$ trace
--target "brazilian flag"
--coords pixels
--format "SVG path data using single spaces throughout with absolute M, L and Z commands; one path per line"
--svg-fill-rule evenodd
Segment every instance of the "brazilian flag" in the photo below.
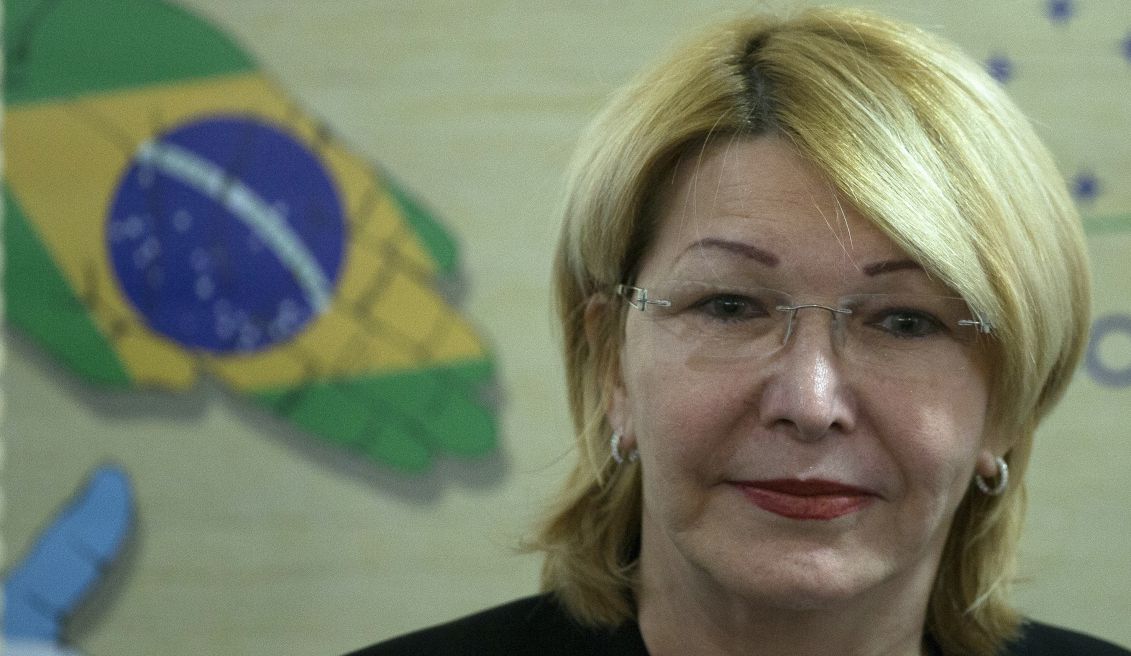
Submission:
M 446 232 L 382 172 L 338 143 L 330 130 L 302 110 L 231 40 L 193 15 L 157 0 L 7 0 L 4 15 L 5 79 L 5 286 L 8 320 L 81 377 L 103 385 L 186 390 L 208 375 L 320 437 L 357 449 L 375 460 L 405 471 L 423 470 L 438 452 L 474 457 L 494 449 L 496 425 L 490 394 L 494 379 L 491 355 L 473 328 L 438 291 L 457 270 L 454 244 Z

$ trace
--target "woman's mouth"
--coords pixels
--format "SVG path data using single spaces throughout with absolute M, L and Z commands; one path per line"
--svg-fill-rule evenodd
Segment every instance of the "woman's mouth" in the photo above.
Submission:
M 830 520 L 862 510 L 878 497 L 873 491 L 833 481 L 817 480 L 776 479 L 772 480 L 735 482 L 734 484 L 754 505 L 764 510 L 790 519 L 803 520 Z

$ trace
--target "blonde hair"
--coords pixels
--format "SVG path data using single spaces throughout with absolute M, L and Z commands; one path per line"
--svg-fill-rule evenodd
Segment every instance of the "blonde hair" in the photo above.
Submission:
M 630 279 L 651 238 L 656 213 L 650 207 L 679 157 L 711 137 L 775 135 L 786 139 L 839 189 L 840 193 L 928 271 L 951 287 L 992 325 L 989 428 L 1007 444 L 1011 483 L 1004 496 L 969 493 L 955 515 L 928 608 L 927 630 L 948 654 L 990 655 L 1017 630 L 1019 619 L 1008 598 L 1025 498 L 1023 481 L 1035 427 L 1061 397 L 1086 342 L 1090 283 L 1079 220 L 1052 160 L 1024 116 L 981 68 L 949 44 L 914 27 L 855 10 L 812 9 L 790 18 L 757 16 L 717 26 L 620 91 L 583 137 L 572 165 L 554 273 L 572 415 L 577 433 L 578 461 L 535 541 L 546 554 L 542 586 L 555 592 L 581 622 L 614 626 L 632 617 L 642 502 L 639 466 L 616 468 L 610 459 L 606 413 L 623 333 L 624 303 L 606 302 L 614 284 Z

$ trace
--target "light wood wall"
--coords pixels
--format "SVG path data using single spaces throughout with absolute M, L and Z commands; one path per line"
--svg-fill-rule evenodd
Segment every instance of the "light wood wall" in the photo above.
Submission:
M 500 454 L 480 462 L 445 460 L 423 477 L 384 471 L 308 440 L 295 430 L 207 384 L 186 396 L 94 390 L 77 382 L 18 335 L 8 338 L 5 374 L 5 563 L 9 563 L 93 466 L 111 460 L 128 468 L 137 490 L 138 532 L 116 576 L 71 623 L 69 636 L 87 654 L 330 654 L 535 591 L 539 561 L 513 549 L 558 483 L 573 457 L 548 283 L 562 173 L 576 136 L 610 91 L 692 28 L 750 5 L 733 2 L 549 2 L 416 0 L 296 2 L 272 0 L 187 0 L 182 4 L 236 37 L 307 111 L 323 119 L 344 142 L 389 170 L 433 208 L 461 243 L 466 312 L 494 344 L 503 388 Z M 1033 616 L 1131 644 L 1131 485 L 1131 388 L 1103 387 L 1083 373 L 1063 406 L 1041 432 L 1031 477 L 1032 509 L 1024 546 L 1020 605 Z M 1050 20 L 1041 0 L 996 2 L 908 0 L 868 4 L 944 33 L 981 60 L 1002 52 L 1017 63 L 1011 89 L 1054 148 L 1068 174 L 1091 169 L 1101 177 L 1101 194 L 1083 209 L 1092 217 L 1131 215 L 1131 63 L 1117 53 L 1131 26 L 1124 0 L 1076 3 L 1077 15 L 1063 23 Z M 1131 312 L 1131 287 L 1124 263 L 1131 252 L 1131 235 L 1117 230 L 1092 236 L 1101 313 Z M 1103 348 L 1115 366 L 1127 366 L 1131 345 L 1117 336 Z

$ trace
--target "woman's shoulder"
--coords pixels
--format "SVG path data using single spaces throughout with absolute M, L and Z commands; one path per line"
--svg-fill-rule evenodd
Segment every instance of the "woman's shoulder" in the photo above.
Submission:
M 587 627 L 576 622 L 552 595 L 544 594 L 520 599 L 446 623 L 417 631 L 361 649 L 347 656 L 452 656 L 505 654 L 509 656 L 562 656 L 587 655 L 648 656 L 636 623 L 628 623 L 614 630 Z M 1131 656 L 1131 651 L 1106 641 L 1074 631 L 1034 621 L 1026 621 L 1019 636 L 1005 651 L 1005 656 Z
M 626 656 L 647 654 L 637 626 L 631 623 L 614 630 L 608 630 L 584 626 L 574 620 L 552 595 L 544 594 L 521 599 L 456 620 L 379 643 L 353 653 L 348 656 L 461 656 L 467 654 L 490 654 L 556 656 L 616 654 Z
M 1078 632 L 1033 621 L 1027 621 L 1022 627 L 1022 633 L 1010 646 L 1006 653 L 1010 656 L 1131 656 L 1131 651 L 1106 641 Z

